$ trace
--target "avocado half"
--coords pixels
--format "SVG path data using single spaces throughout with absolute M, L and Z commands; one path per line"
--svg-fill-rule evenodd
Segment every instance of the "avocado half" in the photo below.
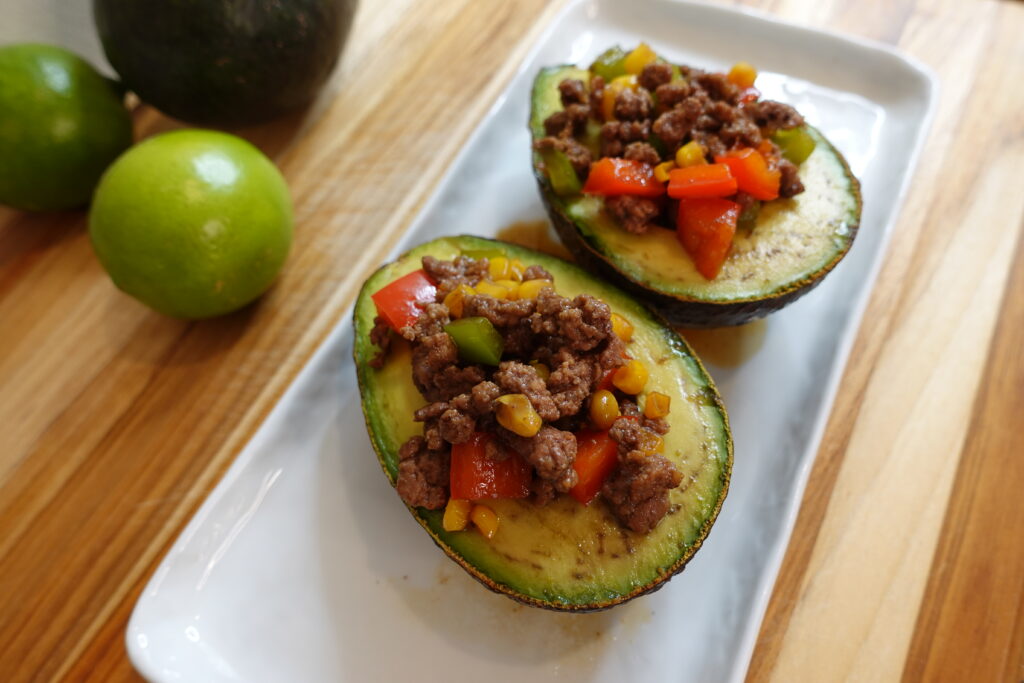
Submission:
M 560 197 L 552 188 L 539 153 L 533 152 L 533 168 L 545 206 L 558 234 L 578 262 L 646 300 L 673 324 L 686 327 L 708 327 L 742 324 L 780 309 L 814 288 L 846 254 L 852 244 L 859 225 L 861 210 L 860 186 L 841 154 L 814 127 L 806 126 L 816 143 L 815 151 L 800 166 L 800 176 L 807 190 L 793 198 L 764 202 L 752 230 L 738 230 L 731 249 L 719 275 L 710 281 L 700 275 L 673 230 L 652 230 L 642 236 L 626 232 L 604 209 L 603 197 L 583 195 Z M 545 137 L 544 119 L 562 108 L 557 84 L 569 77 L 589 84 L 590 71 L 569 65 L 542 69 L 534 81 L 531 102 L 530 130 L 533 141 Z
M 670 493 L 671 511 L 648 535 L 623 529 L 598 497 L 587 507 L 564 495 L 542 508 L 527 500 L 487 500 L 500 518 L 500 529 L 490 541 L 474 530 L 447 533 L 442 526 L 443 512 L 409 507 L 413 515 L 444 553 L 488 588 L 528 605 L 563 611 L 583 612 L 607 609 L 658 588 L 685 566 L 707 536 L 725 497 L 732 467 L 733 447 L 727 416 L 717 389 L 690 347 L 658 316 L 621 291 L 577 267 L 551 256 L 502 242 L 468 236 L 442 238 L 418 246 L 375 272 L 362 287 L 354 311 L 354 357 L 369 436 L 382 468 L 394 487 L 396 483 L 399 447 L 411 436 L 422 433 L 422 424 L 412 421 L 413 411 L 426 403 L 411 378 L 410 349 L 404 342 L 393 343 L 383 367 L 377 370 L 368 364 L 378 351 L 369 337 L 377 311 L 370 295 L 400 276 L 420 268 L 424 254 L 450 260 L 465 250 L 499 249 L 529 265 L 540 264 L 554 276 L 557 292 L 570 297 L 585 292 L 598 297 L 633 323 L 635 330 L 629 353 L 651 369 L 647 388 L 671 396 L 670 430 L 665 437 L 664 453 L 683 473 L 683 483 Z

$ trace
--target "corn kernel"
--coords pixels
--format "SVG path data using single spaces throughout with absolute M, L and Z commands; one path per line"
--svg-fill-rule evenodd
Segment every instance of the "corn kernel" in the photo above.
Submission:
M 644 407 L 644 415 L 648 418 L 655 419 L 664 417 L 669 414 L 670 404 L 670 397 L 663 393 L 651 391 L 647 394 Z
M 498 405 L 496 411 L 497 421 L 505 428 L 523 437 L 531 437 L 537 434 L 542 425 L 542 419 L 533 407 L 527 396 L 520 394 L 507 394 L 497 398 Z
M 728 80 L 739 87 L 744 88 L 753 87 L 757 74 L 757 70 L 750 64 L 744 61 L 740 61 L 733 65 L 727 75 Z
M 636 75 L 631 75 L 620 76 L 612 80 L 604 90 L 602 104 L 602 110 L 606 121 L 614 120 L 614 109 L 615 101 L 619 93 L 627 89 L 631 89 L 635 90 L 638 86 L 638 81 Z
M 442 521 L 444 530 L 451 532 L 464 530 L 467 525 L 472 506 L 471 502 L 467 500 L 454 499 L 449 499 L 446 506 Z
M 496 513 L 490 508 L 486 506 L 477 504 L 473 506 L 470 516 L 473 523 L 479 530 L 482 535 L 489 540 L 493 538 L 498 529 L 499 523 L 499 519 Z
M 509 278 L 518 282 L 523 281 L 523 275 L 527 267 L 518 259 L 512 259 L 509 263 Z
M 487 280 L 481 280 L 475 287 L 475 293 L 485 295 L 491 296 L 497 299 L 506 299 L 508 293 L 507 289 Z
M 645 429 L 640 429 L 638 442 L 636 445 L 637 450 L 641 451 L 646 457 L 662 451 L 664 446 L 664 441 L 660 436 L 649 430 Z
M 642 42 L 626 56 L 623 65 L 628 74 L 632 74 L 639 75 L 645 66 L 656 61 L 657 56 L 650 46 Z
M 538 376 L 546 382 L 550 376 L 550 368 L 545 364 L 535 360 L 529 363 L 534 369 Z
M 681 168 L 706 164 L 705 152 L 702 146 L 696 140 L 692 140 L 679 148 L 676 153 L 675 164 Z
M 624 342 L 630 342 L 634 331 L 634 327 L 625 317 L 613 312 L 611 315 L 611 323 L 613 332 Z
M 495 281 L 509 278 L 509 258 L 498 256 L 489 259 L 489 270 L 490 280 Z
M 633 395 L 639 394 L 643 389 L 648 378 L 648 371 L 645 365 L 641 362 L 637 360 L 630 360 L 623 366 L 617 369 L 614 374 L 612 380 L 613 385 L 625 393 Z
M 620 416 L 620 412 L 617 400 L 612 392 L 605 390 L 599 390 L 592 395 L 590 402 L 590 407 L 589 412 L 591 420 L 595 428 L 602 431 L 610 428 L 615 420 Z
M 474 290 L 465 284 L 461 284 L 444 297 L 443 304 L 447 307 L 452 318 L 461 318 L 464 308 L 464 300 L 466 296 L 474 294 Z
M 676 167 L 675 161 L 667 161 L 659 164 L 654 167 L 654 175 L 657 180 L 661 182 L 668 182 L 670 178 L 668 173 Z
M 551 281 L 542 279 L 526 280 L 521 284 L 517 292 L 519 299 L 536 299 L 540 291 L 546 287 L 553 287 Z
M 518 297 L 518 291 L 520 287 L 520 283 L 510 279 L 496 280 L 494 284 L 504 288 L 507 290 L 507 294 L 506 298 L 509 300 L 516 300 Z

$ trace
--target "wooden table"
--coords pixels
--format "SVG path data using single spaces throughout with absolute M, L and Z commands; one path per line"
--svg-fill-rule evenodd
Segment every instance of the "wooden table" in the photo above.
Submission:
M 115 290 L 91 253 L 82 212 L 36 215 L 0 210 L 0 680 L 134 680 L 122 640 L 131 606 L 167 548 L 304 362 L 351 302 L 358 284 L 394 243 L 559 1 L 377 0 L 365 2 L 344 59 L 325 96 L 309 115 L 242 132 L 275 158 L 290 182 L 297 210 L 296 245 L 281 281 L 257 306 L 219 320 L 190 324 L 158 316 Z M 792 20 L 894 44 L 930 65 L 942 78 L 938 113 L 848 365 L 750 668 L 751 680 L 1023 680 L 1024 670 L 1024 441 L 1020 433 L 1024 403 L 1024 4 L 1007 1 L 871 0 L 751 0 L 742 3 Z M 135 115 L 139 137 L 176 125 L 143 107 Z

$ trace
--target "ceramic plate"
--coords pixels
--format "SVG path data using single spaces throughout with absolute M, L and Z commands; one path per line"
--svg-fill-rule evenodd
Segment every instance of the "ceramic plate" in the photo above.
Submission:
M 863 185 L 864 210 L 861 230 L 849 255 L 817 290 L 768 320 L 739 329 L 692 336 L 724 396 L 734 430 L 735 462 L 730 492 L 713 531 L 688 567 L 662 590 L 601 614 L 571 615 L 526 608 L 487 591 L 445 558 L 407 512 L 381 472 L 366 435 L 351 358 L 352 330 L 348 317 L 330 334 L 174 545 L 138 601 L 127 634 L 128 653 L 138 670 L 152 681 L 428 681 L 679 680 L 742 680 L 847 354 L 935 102 L 933 79 L 925 69 L 885 47 L 807 29 L 731 9 L 676 2 L 581 0 L 571 3 L 552 23 L 479 127 L 397 249 L 447 234 L 472 233 L 492 236 L 514 223 L 532 224 L 546 218 L 531 174 L 526 123 L 531 79 L 543 64 L 586 63 L 610 44 L 633 45 L 644 39 L 671 60 L 719 70 L 742 58 L 758 66 L 764 96 L 792 103 L 843 152 Z

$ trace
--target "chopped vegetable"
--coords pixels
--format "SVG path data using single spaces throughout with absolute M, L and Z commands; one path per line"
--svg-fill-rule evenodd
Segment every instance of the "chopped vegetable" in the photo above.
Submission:
M 563 152 L 556 149 L 547 149 L 540 153 L 553 191 L 560 196 L 567 196 L 579 194 L 582 186 L 577 173 L 567 155 Z
M 741 60 L 733 65 L 727 75 L 728 80 L 741 88 L 751 88 L 754 84 L 757 74 L 757 70 L 750 63 Z
M 815 141 L 804 126 L 780 130 L 772 136 L 772 140 L 780 149 L 784 157 L 795 164 L 802 164 L 812 153 L 816 145 Z
M 644 412 L 645 417 L 655 419 L 664 417 L 669 414 L 670 404 L 670 397 L 663 393 L 652 391 L 647 394 L 645 399 Z
M 626 317 L 614 312 L 611 315 L 611 323 L 613 332 L 623 341 L 627 343 L 631 341 L 634 330 L 632 323 Z
M 639 75 L 647 65 L 657 61 L 658 57 L 651 47 L 645 43 L 641 42 L 638 46 L 627 55 L 623 61 L 623 67 L 628 74 Z
M 608 390 L 598 390 L 591 396 L 589 410 L 590 417 L 594 427 L 600 430 L 608 430 L 612 424 L 621 414 L 617 400 L 612 392 Z
M 460 356 L 465 362 L 489 365 L 497 365 L 500 361 L 504 343 L 502 337 L 490 321 L 483 317 L 470 317 L 456 320 L 444 326 L 444 330 L 451 336 L 457 347 Z
M 669 196 L 676 199 L 693 198 L 725 197 L 735 194 L 738 186 L 729 166 L 720 163 L 704 165 L 692 166 L 671 171 L 668 192 Z
M 776 199 L 779 195 L 781 172 L 776 168 L 770 168 L 762 154 L 752 147 L 730 151 L 723 155 L 715 157 L 716 164 L 722 164 L 728 166 L 737 183 L 739 190 L 743 191 L 760 200 L 769 200 Z
M 607 431 L 581 431 L 576 435 L 577 445 L 577 454 L 573 465 L 578 477 L 577 483 L 568 493 L 580 503 L 586 505 L 594 498 L 617 463 L 617 443 L 612 439 Z
M 614 388 L 613 380 L 616 370 L 615 368 L 611 370 L 607 371 L 598 384 L 595 391 L 605 390 L 611 392 Z
M 607 82 L 611 81 L 615 78 L 626 74 L 625 65 L 625 59 L 627 54 L 620 46 L 615 46 L 608 49 L 598 57 L 590 66 L 590 71 L 595 75 L 601 76 Z
M 472 506 L 471 502 L 467 500 L 451 498 L 447 503 L 443 517 L 442 524 L 445 531 L 451 532 L 464 530 L 467 525 Z
M 422 311 L 422 304 L 434 301 L 436 294 L 436 287 L 427 276 L 424 270 L 420 269 L 409 273 L 390 283 L 375 293 L 371 297 L 375 304 L 379 315 L 396 331 L 413 324 Z
M 494 498 L 526 498 L 529 494 L 532 474 L 530 466 L 517 454 L 512 452 L 503 460 L 499 461 L 486 456 L 486 443 L 495 438 L 493 434 L 476 431 L 467 442 L 452 445 L 450 471 L 450 489 L 452 498 L 467 500 L 476 500 Z
M 474 294 L 474 290 L 466 284 L 461 284 L 447 294 L 442 303 L 447 307 L 452 318 L 460 318 L 463 313 L 464 301 L 466 296 Z
M 636 75 L 623 75 L 612 80 L 606 87 L 602 96 L 602 110 L 605 120 L 609 121 L 614 119 L 614 110 L 615 102 L 619 94 L 625 90 L 630 89 L 635 90 L 638 86 L 638 81 Z
M 536 279 L 523 282 L 520 286 L 518 292 L 519 299 L 536 299 L 542 289 L 552 287 L 551 281 L 544 279 Z
M 479 505 L 474 505 L 470 514 L 471 520 L 485 538 L 489 540 L 493 538 L 498 529 L 499 523 L 499 519 L 496 513 L 487 506 Z
M 627 394 L 639 394 L 643 389 L 648 378 L 648 371 L 645 365 L 641 361 L 635 360 L 630 360 L 623 366 L 616 370 L 612 380 L 615 387 Z
M 754 87 L 749 87 L 744 89 L 740 95 L 738 102 L 742 105 L 757 101 L 761 95 L 761 91 Z
M 692 140 L 676 150 L 675 161 L 676 165 L 681 168 L 707 164 L 704 148 L 696 140 Z
M 507 299 L 508 291 L 506 288 L 500 286 L 493 282 L 486 280 L 481 280 L 475 287 L 475 292 L 481 294 L 493 297 L 502 300 Z
M 524 273 L 527 267 L 519 259 L 512 259 L 509 263 L 509 272 L 508 277 L 517 282 L 522 282 Z
M 515 434 L 524 437 L 534 437 L 543 425 L 542 419 L 532 405 L 528 397 L 523 394 L 506 394 L 497 398 L 496 416 L 499 424 Z
M 605 157 L 593 163 L 587 181 L 583 188 L 583 193 L 609 196 L 626 194 L 647 197 L 659 197 L 665 193 L 665 185 L 656 179 L 652 167 L 646 163 L 619 158 Z
M 532 366 L 539 377 L 546 382 L 550 376 L 550 370 L 549 366 L 539 361 L 536 360 L 530 361 L 529 365 Z
M 714 279 L 720 271 L 732 242 L 740 212 L 740 204 L 724 199 L 709 198 L 705 199 L 680 199 L 677 221 L 677 234 L 682 244 L 693 260 L 697 270 L 707 279 Z
M 667 161 L 659 164 L 654 167 L 654 174 L 656 179 L 660 182 L 668 182 L 669 178 L 669 172 L 677 167 L 674 161 Z

